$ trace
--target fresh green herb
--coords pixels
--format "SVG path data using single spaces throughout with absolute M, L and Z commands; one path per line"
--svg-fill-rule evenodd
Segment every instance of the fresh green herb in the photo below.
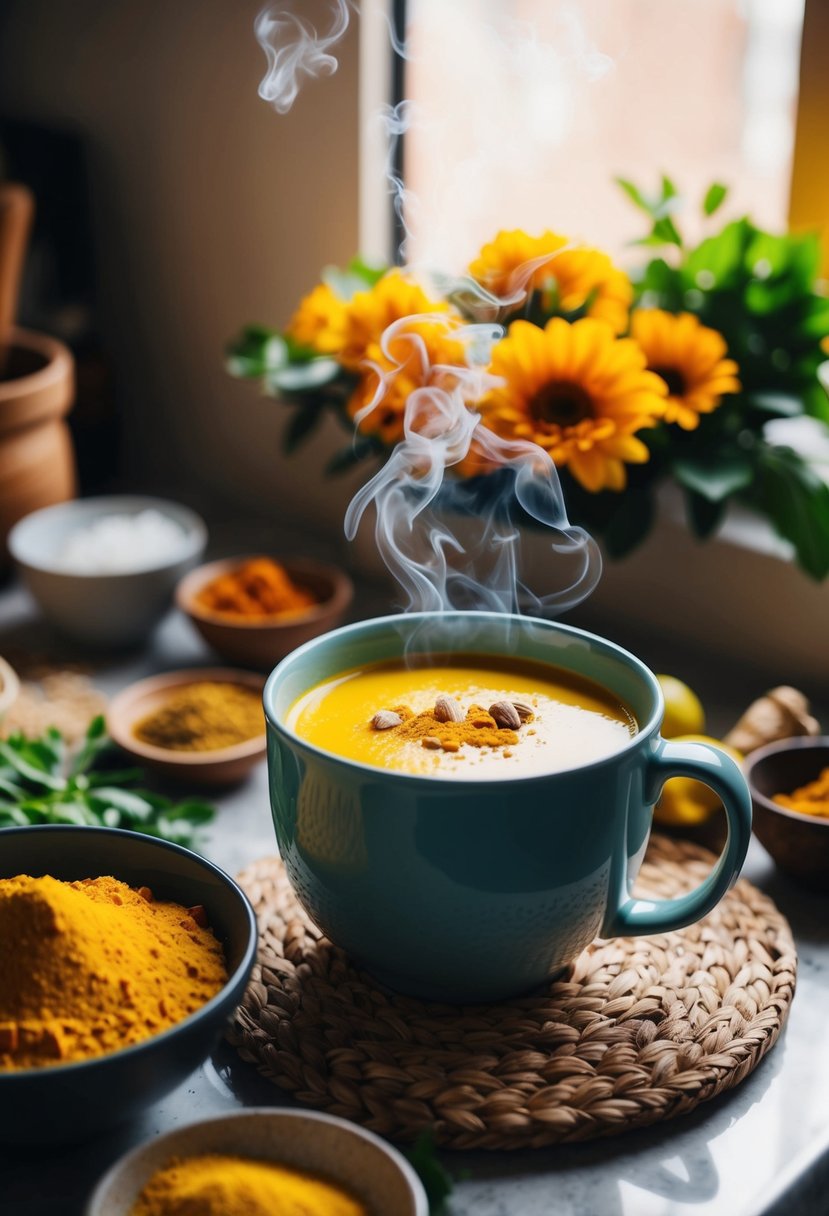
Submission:
M 453 1189 L 453 1179 L 438 1158 L 434 1137 L 430 1128 L 421 1133 L 407 1154 L 409 1161 L 422 1182 L 429 1202 L 430 1216 L 442 1216 L 446 1211 L 446 1201 Z
M 125 828 L 191 847 L 198 836 L 198 830 L 213 819 L 215 812 L 209 805 L 193 800 L 177 802 L 136 787 L 143 776 L 142 769 L 114 770 L 105 764 L 110 745 L 102 715 L 92 720 L 80 749 L 70 756 L 60 733 L 52 728 L 35 740 L 18 733 L 0 742 L 0 828 L 46 824 L 70 824 Z

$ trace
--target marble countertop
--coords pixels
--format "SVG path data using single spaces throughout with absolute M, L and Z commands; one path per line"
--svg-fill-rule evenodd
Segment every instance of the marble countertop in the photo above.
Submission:
M 773 1050 L 743 1085 L 674 1122 L 600 1142 L 516 1154 L 444 1154 L 445 1165 L 457 1178 L 448 1216 L 747 1216 L 823 1216 L 829 1209 L 829 1037 L 825 1026 L 829 1003 L 829 898 L 803 893 L 777 873 L 766 852 L 754 840 L 744 874 L 775 900 L 792 925 L 800 956 L 797 990 L 787 1028 Z M 194 1075 L 143 1118 L 84 1145 L 57 1149 L 18 1149 L 0 1156 L 0 1213 L 4 1216 L 81 1216 L 85 1200 L 100 1174 L 128 1148 L 167 1129 L 246 1104 L 292 1105 L 224 1044 Z M 232 874 L 256 857 L 276 852 L 263 765 L 246 784 L 220 797 L 218 816 L 203 851 Z M 701 657 L 680 653 L 651 638 L 638 642 L 640 656 L 659 670 L 672 670 L 692 681 L 713 710 L 713 731 L 725 729 L 748 700 L 773 681 L 750 671 L 709 670 Z M 185 619 L 172 612 L 156 633 L 148 651 L 111 661 L 96 673 L 96 683 L 110 693 L 151 672 L 197 664 L 210 658 Z M 44 644 L 25 593 L 13 589 L 0 595 L 0 652 L 15 644 Z

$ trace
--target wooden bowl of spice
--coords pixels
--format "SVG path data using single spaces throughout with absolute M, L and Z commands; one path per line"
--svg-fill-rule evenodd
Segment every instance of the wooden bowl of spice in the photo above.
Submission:
M 240 781 L 265 755 L 265 721 L 262 706 L 263 677 L 254 673 L 226 668 L 208 668 L 176 671 L 142 680 L 126 688 L 113 699 L 107 713 L 108 730 L 115 743 L 137 760 L 170 778 L 203 785 L 227 785 Z
M 829 893 L 829 736 L 791 738 L 777 741 L 753 752 L 745 763 L 745 772 L 752 795 L 754 813 L 753 830 L 779 867 L 810 888 Z
M 283 658 L 300 645 L 340 624 L 353 598 L 353 585 L 345 573 L 335 566 L 304 559 L 278 559 L 263 555 L 248 555 L 207 563 L 188 573 L 177 586 L 176 602 L 208 644 L 226 659 L 268 672 Z

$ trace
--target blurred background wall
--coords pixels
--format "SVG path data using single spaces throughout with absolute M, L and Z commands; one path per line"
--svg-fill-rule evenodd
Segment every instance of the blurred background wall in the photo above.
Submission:
M 0 10 L 0 116 L 77 132 L 86 151 L 101 341 L 114 370 L 113 394 L 121 421 L 122 470 L 130 481 L 200 499 L 306 516 L 310 522 L 340 521 L 352 489 L 342 482 L 323 482 L 320 467 L 327 454 L 343 444 L 343 433 L 333 424 L 290 462 L 279 458 L 280 408 L 250 385 L 229 379 L 223 368 L 223 346 L 243 323 L 255 320 L 281 327 L 324 263 L 347 260 L 358 248 L 358 39 L 355 24 L 340 47 L 337 75 L 303 91 L 290 115 L 278 116 L 256 93 L 266 62 L 252 30 L 262 0 L 3 0 Z M 329 10 L 324 0 L 303 0 L 302 14 L 325 27 Z

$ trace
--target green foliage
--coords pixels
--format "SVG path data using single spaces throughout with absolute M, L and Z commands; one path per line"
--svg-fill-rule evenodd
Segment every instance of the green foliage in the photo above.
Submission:
M 103 763 L 110 745 L 102 715 L 91 721 L 81 748 L 74 757 L 69 756 L 63 737 L 54 729 L 47 730 L 40 738 L 30 739 L 18 733 L 0 742 L 0 828 L 46 824 L 70 824 L 124 828 L 192 847 L 201 827 L 213 820 L 214 808 L 192 799 L 176 803 L 163 796 L 133 787 L 143 775 L 141 769 L 114 771 Z
M 429 1203 L 430 1216 L 443 1216 L 446 1210 L 446 1202 L 453 1189 L 453 1179 L 438 1158 L 433 1133 L 428 1129 L 419 1135 L 414 1145 L 407 1155 L 412 1166 L 419 1177 L 426 1192 Z

